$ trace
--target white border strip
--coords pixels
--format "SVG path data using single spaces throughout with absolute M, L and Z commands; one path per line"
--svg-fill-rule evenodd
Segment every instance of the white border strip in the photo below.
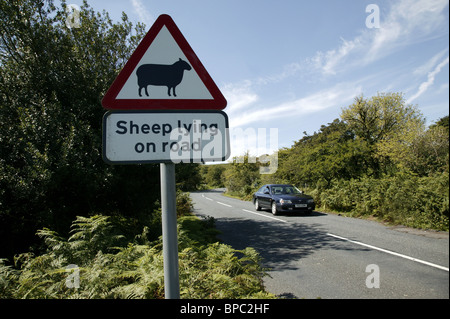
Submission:
M 215 202 L 222 205 L 224 206 L 231 207 L 233 206 L 217 201 Z
M 436 268 L 449 272 L 449 268 L 435 264 L 419 259 L 405 255 L 388 250 L 374 246 L 366 244 L 343 237 L 328 233 L 327 234 L 327 235 L 343 240 L 359 245 L 366 247 L 386 253 L 399 257 L 413 261 L 427 265 Z
M 202 198 L 203 197 L 208 200 L 213 201 L 213 199 L 207 197 L 202 194 Z
M 243 211 L 253 214 L 268 218 L 276 220 L 282 222 L 287 223 L 287 221 L 280 219 L 270 216 L 269 216 L 262 214 L 250 211 L 251 210 L 242 209 Z

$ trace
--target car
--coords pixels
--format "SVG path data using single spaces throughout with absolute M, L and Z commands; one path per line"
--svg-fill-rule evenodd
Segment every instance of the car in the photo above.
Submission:
M 262 209 L 270 209 L 273 215 L 277 215 L 281 213 L 302 212 L 307 212 L 311 213 L 315 208 L 315 204 L 314 199 L 310 196 L 305 194 L 293 185 L 287 184 L 266 184 L 260 188 L 257 192 L 253 194 L 253 203 L 256 210 L 259 211 Z

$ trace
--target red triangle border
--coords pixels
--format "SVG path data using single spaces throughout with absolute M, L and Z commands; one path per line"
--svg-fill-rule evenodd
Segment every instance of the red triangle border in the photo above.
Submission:
M 221 110 L 226 107 L 227 101 L 202 64 L 170 16 L 165 14 L 159 16 L 140 43 L 110 87 L 102 99 L 102 105 L 105 109 L 112 110 L 144 110 L 159 109 L 182 110 L 192 109 L 193 110 Z M 119 99 L 115 99 L 153 41 L 159 33 L 163 26 L 166 26 L 174 39 L 188 60 L 193 69 L 194 69 L 214 99 Z

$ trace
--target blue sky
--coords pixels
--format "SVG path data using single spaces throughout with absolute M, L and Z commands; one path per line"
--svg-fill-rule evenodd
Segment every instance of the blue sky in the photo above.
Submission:
M 231 128 L 253 129 L 266 128 L 268 148 L 269 128 L 278 128 L 278 148 L 289 147 L 303 136 L 304 131 L 310 134 L 339 117 L 342 108 L 352 104 L 355 97 L 362 94 L 368 98 L 380 92 L 403 92 L 408 103 L 417 105 L 430 124 L 449 113 L 449 2 L 445 0 L 339 0 L 302 1 L 298 0 L 222 0 L 218 1 L 208 0 L 130 0 L 114 1 L 92 0 L 88 3 L 98 11 L 105 9 L 115 21 L 119 19 L 123 10 L 133 22 L 144 22 L 148 29 L 159 15 L 165 13 L 171 16 L 228 101 L 225 111 L 229 116 Z M 365 10 L 371 3 L 379 8 L 379 28 L 366 27 L 366 19 L 373 23 L 374 12 Z M 232 140 L 232 155 L 241 155 L 245 150 L 239 148 L 243 144 Z M 82 4 L 77 0 L 73 0 L 66 3 Z

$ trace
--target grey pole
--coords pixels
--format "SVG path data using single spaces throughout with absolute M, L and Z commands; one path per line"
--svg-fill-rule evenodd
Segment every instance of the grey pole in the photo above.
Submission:
M 180 299 L 179 284 L 178 248 L 177 229 L 176 200 L 175 174 L 175 163 L 160 163 L 161 189 L 162 221 L 163 246 L 165 299 Z

